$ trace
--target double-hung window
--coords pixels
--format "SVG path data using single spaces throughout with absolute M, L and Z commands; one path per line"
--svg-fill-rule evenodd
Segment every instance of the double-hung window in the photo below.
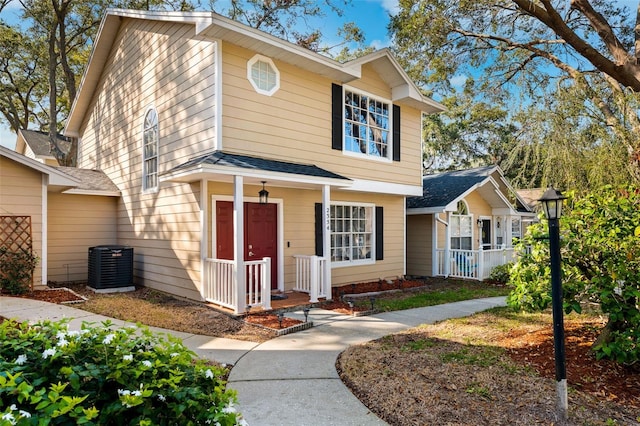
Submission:
M 152 191 L 157 190 L 158 186 L 158 117 L 155 109 L 151 108 L 146 113 L 144 118 L 143 137 L 143 176 L 142 178 L 144 191 Z
M 516 245 L 522 236 L 521 226 L 521 222 L 520 218 L 512 218 L 512 245 Z
M 458 202 L 457 210 L 451 216 L 450 221 L 451 249 L 470 250 L 472 249 L 472 218 L 468 213 L 468 209 L 464 201 Z
M 381 99 L 345 88 L 344 93 L 344 150 L 373 157 L 388 158 L 390 154 L 391 110 L 391 103 Z
M 331 260 L 334 265 L 344 264 L 373 263 L 375 260 L 374 249 L 374 206 L 366 204 L 331 204 L 330 209 L 331 251 Z

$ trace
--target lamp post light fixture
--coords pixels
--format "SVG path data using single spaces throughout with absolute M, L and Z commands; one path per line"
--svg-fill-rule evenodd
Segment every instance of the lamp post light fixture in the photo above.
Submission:
M 554 344 L 555 367 L 558 413 L 561 421 L 566 421 L 568 412 L 568 407 L 565 354 L 565 346 L 563 316 L 563 300 L 561 276 L 561 263 L 559 221 L 561 216 L 564 197 L 561 192 L 550 186 L 539 200 L 542 204 L 545 215 L 548 221 L 552 296 L 552 308 Z
M 303 312 L 305 320 L 305 323 L 308 322 L 308 317 L 310 310 L 310 308 L 309 307 L 305 307 L 304 309 L 303 307 Z
M 282 323 L 284 318 L 284 314 L 283 312 L 279 312 L 277 315 L 277 316 L 278 321 L 279 325 L 280 330 L 282 327 Z
M 259 203 L 262 204 L 266 204 L 268 203 L 268 199 L 269 193 L 265 188 L 265 185 L 266 181 L 261 181 L 262 185 L 262 189 L 259 192 Z

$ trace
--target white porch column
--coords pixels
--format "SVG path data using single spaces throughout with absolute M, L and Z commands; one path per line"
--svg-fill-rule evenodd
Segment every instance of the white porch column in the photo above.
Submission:
M 445 276 L 449 276 L 451 273 L 451 260 L 450 256 L 451 256 L 450 252 L 451 248 L 450 249 L 451 241 L 450 230 L 450 226 L 445 226 L 445 250 L 444 254 L 445 268 Z M 447 211 L 447 223 L 450 224 L 451 222 L 451 212 Z
M 201 295 L 210 294 L 210 287 L 213 283 L 209 282 L 211 277 L 206 273 L 206 267 L 205 260 L 208 256 L 208 208 L 209 204 L 208 195 L 208 181 L 204 179 L 200 181 L 200 218 L 199 216 L 201 233 L 200 240 L 200 268 L 201 272 L 200 277 Z
M 241 313 L 245 311 L 246 303 L 246 275 L 244 263 L 244 247 L 245 243 L 244 234 L 244 214 L 243 177 L 235 175 L 234 178 L 234 205 L 233 209 L 234 243 L 234 272 L 236 283 L 236 298 L 234 301 L 235 309 L 235 313 Z
M 325 270 L 323 275 L 325 280 L 323 287 L 326 291 L 326 300 L 331 300 L 332 298 L 331 284 L 332 280 L 331 275 L 331 252 L 330 229 L 330 185 L 324 185 L 322 192 L 322 209 L 323 231 L 323 256 L 326 260 L 324 263 Z
M 431 237 L 432 276 L 436 276 L 440 273 L 438 265 L 438 222 L 437 218 L 440 213 L 433 213 L 432 216 L 432 239 Z

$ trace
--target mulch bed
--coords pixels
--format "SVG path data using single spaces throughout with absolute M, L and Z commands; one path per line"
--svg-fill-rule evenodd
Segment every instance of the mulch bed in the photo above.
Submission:
M 65 288 L 55 288 L 57 289 L 36 290 L 32 290 L 26 293 L 19 295 L 2 294 L 8 296 L 25 298 L 43 301 L 59 304 L 68 303 L 77 303 L 86 301 L 82 297 L 70 290 Z
M 281 321 L 279 320 L 277 315 L 273 314 L 250 314 L 245 317 L 245 322 L 258 325 L 272 329 L 276 330 L 283 329 L 304 323 L 302 321 L 291 318 L 283 317 Z

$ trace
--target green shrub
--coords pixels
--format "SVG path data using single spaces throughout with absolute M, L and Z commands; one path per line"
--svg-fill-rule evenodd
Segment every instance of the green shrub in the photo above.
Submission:
M 597 357 L 611 359 L 619 363 L 630 364 L 640 363 L 640 186 L 631 186 L 616 188 L 607 186 L 580 197 L 568 192 L 567 209 L 560 220 L 561 242 L 563 307 L 566 312 L 580 312 L 583 302 L 598 303 L 602 312 L 609 318 L 594 344 Z M 548 241 L 541 238 L 548 232 L 546 220 L 529 228 L 524 240 L 531 248 L 528 254 L 521 256 L 511 272 L 510 284 L 513 289 L 507 300 L 508 304 L 514 308 L 528 310 L 540 310 L 550 306 L 550 275 Z
M 0 263 L 2 267 L 0 270 L 0 288 L 4 292 L 13 295 L 25 294 L 31 287 L 33 272 L 39 259 L 29 251 L 25 250 L 10 251 L 4 246 L 0 248 Z
M 0 327 L 0 425 L 22 424 L 151 425 L 175 424 L 188 425 L 211 424 L 230 425 L 246 423 L 235 410 L 236 392 L 225 388 L 226 369 L 200 360 L 176 338 L 156 336 L 145 327 L 126 327 L 115 329 L 109 321 L 99 326 L 84 323 L 79 331 L 69 331 L 66 322 L 43 322 L 33 325 L 4 320 Z
M 509 262 L 504 264 L 495 266 L 491 271 L 488 279 L 491 281 L 500 283 L 505 284 L 509 281 L 510 275 L 510 271 L 513 266 L 513 262 Z

